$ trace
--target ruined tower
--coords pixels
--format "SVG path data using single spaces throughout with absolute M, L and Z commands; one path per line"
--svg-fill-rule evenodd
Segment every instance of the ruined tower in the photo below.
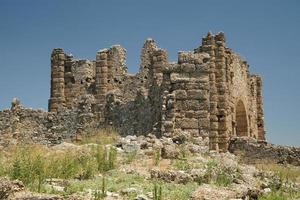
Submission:
M 64 76 L 65 70 L 65 54 L 63 49 L 55 49 L 52 51 L 51 58 L 51 94 L 49 102 L 49 111 L 56 111 L 60 107 L 65 107 L 65 80 Z
M 49 111 L 57 112 L 60 107 L 71 110 L 80 110 L 79 103 L 83 99 L 91 99 L 93 117 L 98 127 L 105 126 L 114 126 L 122 135 L 154 133 L 159 136 L 172 137 L 184 132 L 192 137 L 199 137 L 208 138 L 210 149 L 226 151 L 231 137 L 250 137 L 260 140 L 265 140 L 262 87 L 262 80 L 260 76 L 250 74 L 248 63 L 232 50 L 227 47 L 224 32 L 214 35 L 209 33 L 202 40 L 202 45 L 191 51 L 179 51 L 177 62 L 169 62 L 166 50 L 159 48 L 153 39 L 146 39 L 141 52 L 141 63 L 139 72 L 135 74 L 127 74 L 126 59 L 126 50 L 119 45 L 115 45 L 108 49 L 103 49 L 97 52 L 95 61 L 83 60 L 78 60 L 67 54 L 61 49 L 54 49 L 51 56 L 51 96 L 49 102 Z

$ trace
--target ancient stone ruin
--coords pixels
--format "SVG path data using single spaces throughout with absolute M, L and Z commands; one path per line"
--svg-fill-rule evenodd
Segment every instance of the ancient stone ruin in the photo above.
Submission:
M 227 150 L 230 138 L 237 137 L 250 137 L 260 140 L 265 140 L 262 92 L 262 80 L 260 76 L 250 74 L 247 62 L 226 46 L 223 32 L 216 35 L 209 33 L 202 39 L 202 45 L 191 51 L 184 51 L 178 52 L 178 62 L 169 62 L 166 50 L 159 48 L 153 39 L 147 39 L 142 49 L 140 69 L 137 74 L 128 74 L 126 64 L 126 50 L 119 45 L 115 45 L 108 49 L 99 50 L 96 55 L 96 60 L 79 60 L 65 53 L 63 49 L 54 49 L 51 56 L 51 96 L 49 100 L 49 112 L 59 114 L 69 112 L 77 113 L 78 124 L 76 128 L 76 132 L 82 131 L 86 124 L 93 124 L 98 127 L 111 126 L 115 128 L 123 135 L 154 133 L 158 136 L 172 137 L 180 132 L 184 132 L 194 137 L 200 137 L 209 138 L 209 148 L 216 150 Z

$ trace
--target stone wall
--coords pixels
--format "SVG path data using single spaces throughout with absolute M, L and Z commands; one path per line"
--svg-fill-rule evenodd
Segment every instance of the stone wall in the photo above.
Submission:
M 249 71 L 249 66 L 246 61 L 242 59 L 239 55 L 235 53 L 225 45 L 225 38 L 223 33 L 219 33 L 214 36 L 209 32 L 205 38 L 203 38 L 202 46 L 194 50 L 197 52 L 207 52 L 210 56 L 210 124 L 210 139 L 211 149 L 222 149 L 224 150 L 228 148 L 228 140 L 231 138 L 245 136 L 254 138 L 260 140 L 265 140 L 263 109 L 262 98 L 262 84 L 261 77 L 257 75 L 251 75 Z
M 209 149 L 224 151 L 228 149 L 229 140 L 234 137 L 241 136 L 251 137 L 260 140 L 265 140 L 262 92 L 262 81 L 259 76 L 250 74 L 248 63 L 226 46 L 224 33 L 213 35 L 209 33 L 202 40 L 202 45 L 192 51 L 182 51 L 178 53 L 178 61 L 173 63 L 168 61 L 168 56 L 166 50 L 159 48 L 153 39 L 146 40 L 141 51 L 141 60 L 140 69 L 137 74 L 127 74 L 126 57 L 126 50 L 119 45 L 115 45 L 110 48 L 99 50 L 96 54 L 96 60 L 79 60 L 65 53 L 63 49 L 54 49 L 51 55 L 51 93 L 49 101 L 49 112 L 41 115 L 67 116 L 78 124 L 66 133 L 60 133 L 64 136 L 84 131 L 84 128 L 89 126 L 98 127 L 111 126 L 115 128 L 123 135 L 140 135 L 151 133 L 161 136 L 172 137 L 182 133 L 197 137 L 209 138 Z M 65 127 L 68 120 L 63 118 L 58 126 Z
M 48 112 L 39 109 L 37 110 L 23 107 L 17 99 L 13 101 L 11 109 L 7 109 L 0 111 L 0 147 L 3 146 L 13 145 L 17 143 L 23 143 L 34 142 L 48 145 L 59 144 L 65 139 L 76 139 L 76 137 L 84 132 L 87 133 L 92 130 L 98 128 L 98 123 L 95 123 L 95 118 L 92 112 L 91 107 L 90 97 L 80 99 L 82 100 L 78 102 L 79 107 L 76 109 L 64 109 L 57 112 Z M 17 104 L 13 103 L 16 101 L 18 102 Z
M 252 164 L 264 164 L 268 163 L 268 164 L 272 163 L 279 164 L 290 164 L 300 166 L 300 148 L 284 146 L 277 145 L 271 144 L 264 142 L 257 142 L 256 140 L 247 138 L 235 138 L 230 141 L 229 150 L 230 152 L 235 154 L 239 156 L 244 162 Z

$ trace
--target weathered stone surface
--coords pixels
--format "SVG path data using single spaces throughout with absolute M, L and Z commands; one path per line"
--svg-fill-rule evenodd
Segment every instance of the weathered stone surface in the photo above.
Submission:
M 25 189 L 25 187 L 23 183 L 19 181 L 12 181 L 5 177 L 1 177 L 0 180 L 0 199 L 8 199 L 10 195 L 14 194 L 13 193 L 21 191 Z
M 167 182 L 173 182 L 185 184 L 190 181 L 192 180 L 192 179 L 189 174 L 184 173 L 186 172 L 180 171 L 175 171 L 169 170 L 167 171 L 157 170 L 154 169 L 150 171 L 151 177 L 151 178 L 155 179 L 159 179 L 163 180 Z
M 152 133 L 158 136 L 172 136 L 175 132 L 188 130 L 191 135 L 205 131 L 208 135 L 211 149 L 225 151 L 227 150 L 229 139 L 238 136 L 250 137 L 260 140 L 265 140 L 262 88 L 261 76 L 249 74 L 249 65 L 237 54 L 225 46 L 224 33 L 219 33 L 215 35 L 209 34 L 203 38 L 201 46 L 192 51 L 182 51 L 178 53 L 178 63 L 169 62 L 166 50 L 159 48 L 153 39 L 146 40 L 141 51 L 141 60 L 140 69 L 137 74 L 128 74 L 126 63 L 126 49 L 119 45 L 115 45 L 110 48 L 99 50 L 96 54 L 95 60 L 79 60 L 65 53 L 63 49 L 58 48 L 53 50 L 51 56 L 51 93 L 49 101 L 49 113 L 36 111 L 23 108 L 17 100 L 13 100 L 11 110 L 0 111 L 0 138 L 10 137 L 10 140 L 0 140 L 3 145 L 6 141 L 14 142 L 11 135 L 26 137 L 36 140 L 43 138 L 41 143 L 58 143 L 65 138 L 76 138 L 88 128 L 114 127 L 121 135 L 144 135 Z
M 262 142 L 258 142 L 252 139 L 242 138 L 236 138 L 232 140 L 231 139 L 229 147 L 229 151 L 241 157 L 245 162 L 253 164 L 254 163 L 260 163 L 264 164 L 267 163 L 286 164 L 290 164 L 300 166 L 300 148 L 284 146 L 274 145 L 268 143 Z
M 175 144 L 167 144 L 169 145 L 164 145 L 161 150 L 161 154 L 162 158 L 168 159 L 172 159 L 180 157 L 179 156 L 179 150 L 177 149 Z
M 260 192 L 259 190 L 252 190 L 246 187 L 241 187 L 241 185 L 235 186 L 237 187 L 231 187 L 234 189 L 223 187 L 219 187 L 206 184 L 203 184 L 193 193 L 191 199 L 194 200 L 210 200 L 231 199 L 258 199 Z

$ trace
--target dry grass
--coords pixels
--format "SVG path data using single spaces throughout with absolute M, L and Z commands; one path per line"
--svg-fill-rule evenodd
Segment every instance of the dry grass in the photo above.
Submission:
M 284 180 L 289 181 L 296 182 L 300 183 L 300 167 L 295 166 L 291 165 L 283 165 L 275 164 L 269 163 L 271 164 L 256 164 L 255 166 L 259 169 L 265 171 L 270 171 L 276 173 L 281 178 Z
M 42 187 L 46 179 L 53 178 L 71 179 L 76 178 L 81 180 L 93 178 L 96 173 L 103 173 L 115 168 L 117 165 L 117 152 L 115 148 L 104 146 L 116 140 L 117 135 L 114 131 L 104 131 L 99 131 L 91 137 L 87 137 L 87 140 L 99 144 L 94 146 L 83 146 L 79 148 L 75 145 L 65 146 L 57 146 L 54 148 L 50 148 L 45 146 L 34 144 L 19 145 L 11 147 L 5 150 L 0 151 L 0 176 L 8 176 L 14 179 L 20 179 L 28 187 L 32 190 L 35 191 L 41 192 Z M 108 135 L 112 133 L 112 137 Z
M 103 145 L 112 144 L 116 142 L 120 137 L 120 136 L 116 130 L 112 128 L 107 128 L 103 129 L 95 129 L 88 132 L 82 136 L 78 139 L 77 143 L 82 144 L 86 144 L 93 143 Z

